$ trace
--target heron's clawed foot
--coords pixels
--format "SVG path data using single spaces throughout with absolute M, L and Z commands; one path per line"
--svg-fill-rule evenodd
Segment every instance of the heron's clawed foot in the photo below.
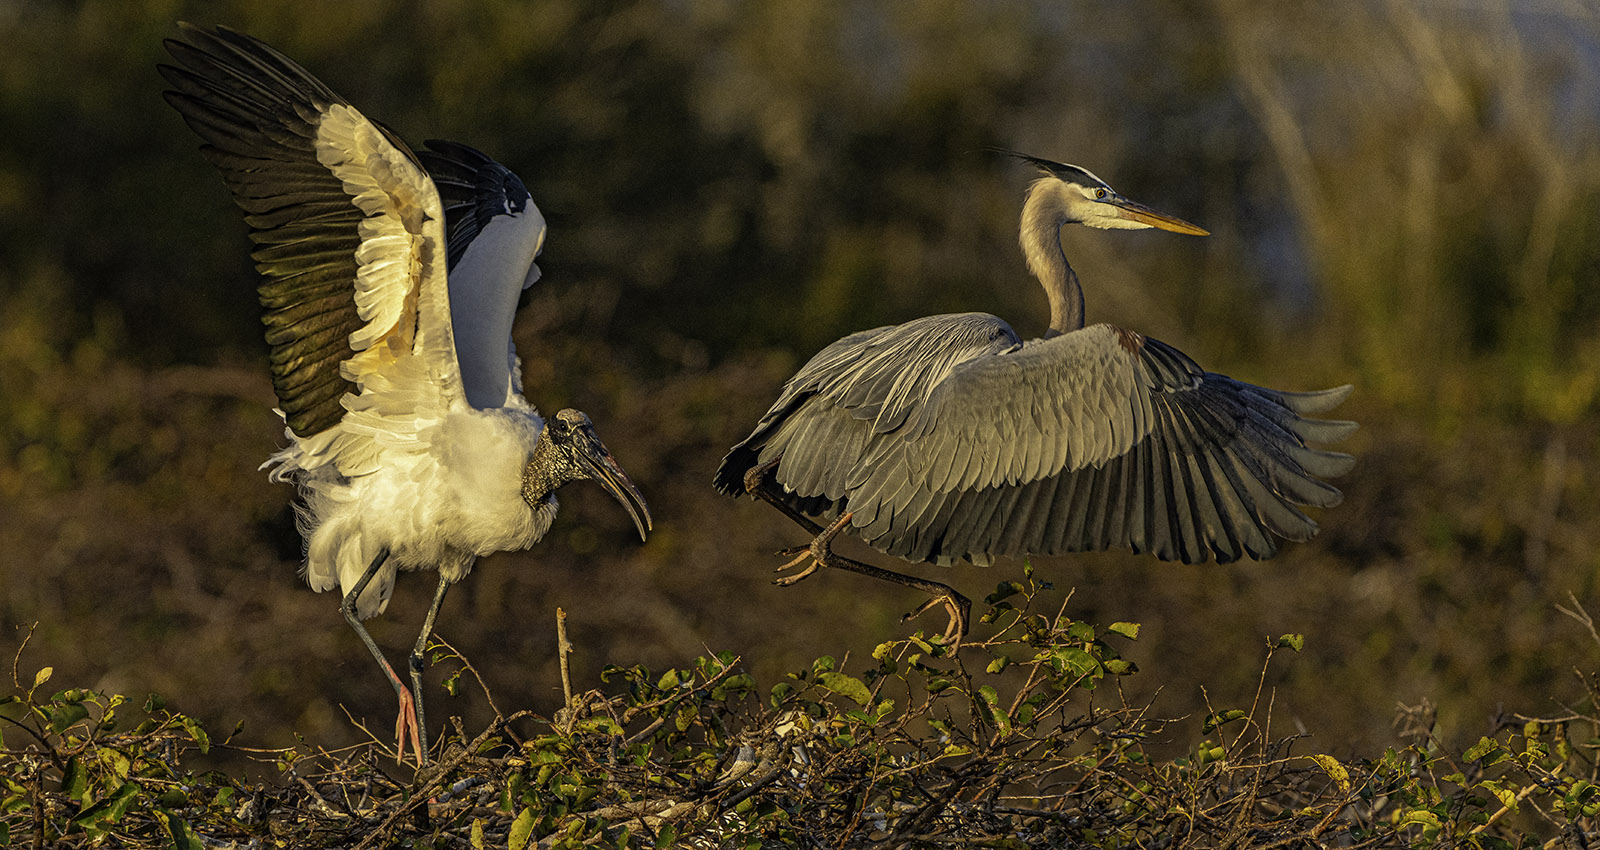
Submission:
M 399 710 L 396 722 L 397 756 L 397 764 L 404 763 L 406 747 L 408 740 L 416 755 L 417 765 L 421 769 L 426 763 L 426 756 L 421 743 L 421 735 L 414 700 L 409 690 L 402 687 L 397 690 L 399 701 Z
M 831 551 L 831 543 L 849 524 L 853 514 L 847 512 L 819 533 L 809 544 L 799 547 L 794 547 L 778 552 L 779 556 L 796 556 L 791 560 L 777 568 L 774 572 L 781 572 L 794 568 L 809 559 L 812 563 L 799 572 L 776 579 L 774 583 L 781 587 L 791 586 L 809 576 L 822 566 L 839 566 L 833 562 L 838 559 Z
M 944 642 L 951 653 L 956 652 L 969 629 L 971 601 L 952 588 L 946 586 L 943 591 L 935 594 L 917 609 L 904 615 L 902 622 L 908 621 L 940 605 L 944 607 L 949 619 L 946 629 L 943 634 Z
M 824 564 L 823 560 L 814 556 L 810 546 L 801 547 L 797 556 L 776 568 L 773 572 L 780 573 L 792 569 L 809 560 L 810 564 L 798 572 L 792 574 L 780 576 L 774 580 L 774 584 L 781 587 L 787 587 L 797 583 L 813 574 Z M 781 556 L 797 554 L 791 548 L 776 553 Z

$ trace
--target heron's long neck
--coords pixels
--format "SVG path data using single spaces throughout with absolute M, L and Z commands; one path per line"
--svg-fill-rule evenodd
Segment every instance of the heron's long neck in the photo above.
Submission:
M 1075 273 L 1068 262 L 1061 245 L 1060 236 L 1061 227 L 1070 221 L 1050 185 L 1052 181 L 1040 180 L 1031 188 L 1022 213 L 1020 240 L 1030 270 L 1040 282 L 1049 300 L 1051 312 L 1050 326 L 1046 336 L 1053 336 L 1082 328 L 1084 324 L 1084 304 L 1082 291 Z

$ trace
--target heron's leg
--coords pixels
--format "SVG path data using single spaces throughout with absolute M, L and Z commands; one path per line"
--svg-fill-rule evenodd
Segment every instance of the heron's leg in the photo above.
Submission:
M 424 654 L 445 594 L 451 583 L 442 573 L 422 629 L 409 660 L 411 676 L 415 698 L 416 725 L 419 767 L 426 764 L 428 752 L 422 681 L 422 676 L 424 669 Z
M 422 759 L 416 707 L 411 693 L 395 672 L 369 633 L 360 622 L 356 612 L 357 600 L 389 556 L 389 550 L 385 548 L 378 553 L 355 586 L 344 597 L 340 605 L 341 612 L 377 661 L 396 692 L 399 704 L 399 712 L 396 723 L 397 751 L 397 763 L 403 762 L 406 743 L 408 739 L 419 754 L 419 767 Z
M 779 460 L 775 460 L 752 468 L 746 474 L 744 480 L 747 493 L 771 504 L 814 536 L 825 532 L 823 527 L 787 503 L 772 488 L 773 480 L 769 474 L 779 465 Z M 783 554 L 795 554 L 809 547 L 793 550 L 784 550 Z
M 774 582 L 780 586 L 790 586 L 807 577 L 823 566 L 854 572 L 920 590 L 931 595 L 928 602 L 903 617 L 903 621 L 912 619 L 937 605 L 943 605 L 950 619 L 943 636 L 952 651 L 958 649 L 969 628 L 970 600 L 950 586 L 877 567 L 838 555 L 830 549 L 833 541 L 849 524 L 853 514 L 847 512 L 825 529 L 791 509 L 784 511 L 805 527 L 816 530 L 814 539 L 797 558 L 783 565 L 779 570 L 788 569 L 809 558 L 813 562 L 801 572 L 781 577 Z M 764 483 L 756 490 L 765 500 L 788 509 L 775 494 L 770 493 Z

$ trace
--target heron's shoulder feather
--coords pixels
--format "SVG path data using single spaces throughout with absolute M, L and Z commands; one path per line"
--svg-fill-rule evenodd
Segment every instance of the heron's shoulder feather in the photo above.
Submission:
M 784 386 L 778 398 L 746 439 L 732 448 L 713 479 L 718 490 L 735 495 L 743 492 L 743 474 L 762 460 L 785 455 L 793 460 L 778 472 L 785 486 L 804 486 L 787 478 L 793 472 L 807 467 L 806 479 L 829 478 L 825 489 L 837 492 L 846 474 L 834 467 L 852 462 L 864 448 L 855 432 L 862 422 L 871 434 L 895 431 L 951 370 L 967 360 L 1020 346 L 1020 339 L 1003 319 L 981 312 L 931 316 L 854 333 L 835 341 L 814 355 Z M 840 445 L 836 436 L 849 434 L 848 445 Z M 806 467 L 806 457 L 826 458 Z

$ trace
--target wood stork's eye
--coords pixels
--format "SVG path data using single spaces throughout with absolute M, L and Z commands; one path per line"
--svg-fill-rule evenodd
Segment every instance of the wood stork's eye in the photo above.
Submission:
M 1108 194 L 1106 190 L 1102 188 L 1095 190 L 1095 197 L 1097 200 L 1105 198 Z

